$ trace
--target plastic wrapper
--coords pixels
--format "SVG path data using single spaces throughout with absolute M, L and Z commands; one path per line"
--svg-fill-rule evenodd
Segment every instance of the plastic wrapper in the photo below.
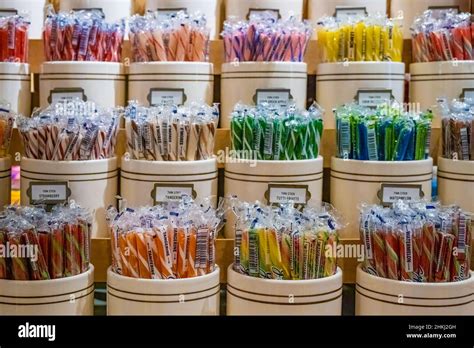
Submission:
M 440 107 L 442 115 L 442 131 L 443 157 L 449 159 L 455 160 L 474 161 L 474 114 L 473 101 L 469 99 L 463 100 L 465 101 L 458 100 L 442 103 Z
M 31 159 L 61 161 L 94 160 L 111 158 L 115 156 L 115 148 L 119 124 L 120 109 L 102 109 L 93 103 L 76 100 L 76 101 L 54 104 L 43 110 L 38 111 L 32 118 L 19 117 L 17 121 L 25 151 L 25 156 Z
M 47 213 L 42 207 L 8 207 L 0 214 L 0 246 L 3 251 L 7 251 L 0 261 L 0 279 L 25 280 L 45 280 L 62 278 L 77 275 L 85 272 L 89 269 L 90 255 L 90 237 L 92 229 L 92 218 L 90 213 L 76 205 L 72 203 L 68 205 L 60 205 L 53 207 L 51 211 Z
M 262 12 L 260 13 L 251 15 L 249 20 L 240 20 L 236 18 L 230 18 L 224 22 L 224 29 L 221 35 L 223 37 L 226 62 L 233 62 L 240 61 L 244 62 L 273 61 L 302 62 L 313 30 L 311 25 L 307 21 L 301 22 L 292 16 L 286 20 L 275 20 L 274 15 L 270 12 Z
M 237 104 L 231 116 L 231 129 L 232 157 L 247 159 L 268 160 L 300 160 L 315 159 L 319 156 L 321 140 L 323 132 L 322 110 L 315 104 L 306 111 L 300 110 L 293 106 L 283 109 L 265 104 L 261 104 L 256 107 Z
M 175 61 L 204 62 L 208 60 L 209 48 L 209 36 L 210 30 L 206 25 L 206 20 L 205 16 L 198 13 L 190 16 L 181 10 L 175 14 L 164 18 L 156 13 L 149 12 L 144 16 L 135 15 L 130 20 L 130 39 L 132 46 L 132 57 L 134 62 Z
M 163 105 L 155 107 L 143 107 L 132 101 L 126 109 L 125 114 L 126 119 L 125 126 L 127 136 L 128 152 L 131 159 L 157 161 L 186 161 L 205 160 L 213 157 L 216 131 L 216 127 L 219 117 L 218 107 L 199 103 L 192 103 L 189 107 L 170 105 L 172 106 Z
M 382 105 L 374 109 L 362 107 L 356 104 L 346 104 L 335 110 L 336 120 L 337 154 L 339 158 L 372 161 L 402 161 L 423 160 L 429 158 L 431 141 L 431 124 L 433 117 L 431 111 L 419 114 L 401 111 L 397 104 L 390 105 Z
M 108 211 L 112 248 L 112 270 L 118 274 L 129 277 L 145 279 L 175 279 L 190 278 L 212 273 L 215 268 L 215 241 L 222 222 L 223 211 L 221 206 L 216 210 L 210 207 L 206 201 L 199 205 L 186 197 L 179 203 L 152 207 L 127 208 L 119 212 L 112 208 Z
M 384 208 L 378 205 L 361 207 L 360 226 L 361 239 L 364 245 L 364 258 L 363 267 L 365 271 L 373 275 L 389 279 L 413 282 L 451 282 L 467 280 L 470 276 L 469 271 L 472 238 L 471 233 L 472 216 L 453 206 L 447 207 L 432 203 L 418 202 L 406 203 L 399 201 L 390 208 Z
M 403 37 L 402 30 L 399 24 L 394 20 L 388 19 L 386 16 L 376 15 L 335 18 L 336 17 L 325 17 L 320 20 L 318 31 L 318 40 L 322 49 L 322 58 L 323 62 L 377 61 L 386 61 L 401 62 L 403 50 Z
M 94 11 L 76 11 L 55 13 L 51 6 L 49 8 L 47 17 L 44 24 L 43 35 L 44 52 L 46 61 L 86 61 L 109 62 L 121 62 L 122 56 L 122 48 L 125 32 L 125 21 L 122 20 L 116 23 L 106 23 L 102 16 L 98 13 Z
M 301 211 L 294 208 L 291 202 L 277 207 L 265 206 L 258 202 L 254 203 L 240 202 L 233 199 L 233 210 L 237 217 L 235 229 L 236 233 L 235 244 L 234 270 L 249 276 L 267 279 L 290 280 L 318 279 L 334 275 L 337 271 L 336 261 L 338 238 L 338 231 L 341 227 L 337 215 L 329 205 L 318 208 L 306 207 Z
M 441 13 L 428 10 L 420 16 L 416 18 L 412 26 L 412 49 L 414 62 L 423 62 L 444 61 L 459 60 L 473 60 L 473 51 L 471 27 L 471 13 L 457 13 L 457 11 L 451 10 L 441 11 Z
M 20 15 L 14 15 L 12 16 L 0 17 L 0 62 L 28 63 L 28 51 L 29 43 L 28 39 L 29 21 L 27 18 Z

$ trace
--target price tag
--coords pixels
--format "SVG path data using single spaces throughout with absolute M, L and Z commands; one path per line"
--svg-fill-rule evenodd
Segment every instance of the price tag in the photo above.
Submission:
M 0 17 L 6 17 L 16 15 L 18 14 L 18 11 L 16 9 L 10 8 L 6 8 L 4 9 L 0 8 Z
M 474 100 L 474 89 L 472 88 L 464 88 L 461 95 L 460 94 L 460 98 L 465 99 L 470 99 Z
M 194 190 L 194 184 L 175 184 L 177 185 L 169 184 L 156 184 L 151 194 L 155 205 L 162 203 L 177 202 L 181 201 L 184 196 L 188 196 L 194 199 L 196 198 L 196 193 Z
M 34 205 L 41 204 L 51 205 L 63 203 L 67 202 L 71 194 L 69 187 L 67 182 L 30 182 L 27 194 L 30 199 L 30 204 Z
M 159 19 L 163 19 L 171 16 L 175 16 L 178 12 L 182 11 L 186 13 L 187 13 L 187 9 L 185 8 L 158 8 L 157 10 Z
M 254 102 L 258 105 L 264 103 L 266 103 L 272 106 L 277 106 L 281 108 L 285 108 L 288 106 L 289 102 L 292 98 L 290 91 L 290 89 L 257 89 L 254 98 Z
M 50 95 L 48 99 L 49 104 L 54 104 L 59 102 L 72 101 L 76 99 L 81 99 L 79 100 L 87 101 L 87 97 L 85 96 L 84 89 L 80 88 L 56 88 L 52 90 L 51 89 Z
M 340 19 L 344 17 L 350 17 L 363 16 L 367 15 L 367 11 L 366 7 L 351 7 L 337 6 L 335 10 L 334 18 L 335 17 L 339 19 Z
M 366 107 L 372 107 L 374 108 L 383 103 L 389 103 L 393 99 L 392 90 L 359 90 L 357 94 L 356 99 L 359 105 Z
M 150 92 L 147 98 L 149 102 L 150 106 L 164 105 L 168 106 L 173 105 L 182 105 L 186 102 L 186 97 L 183 89 L 166 89 L 154 88 L 149 90 Z
M 105 14 L 102 8 L 73 8 L 73 11 L 78 12 L 76 11 L 81 11 L 90 12 L 90 13 L 98 15 L 102 17 L 103 18 L 105 18 Z
M 440 17 L 448 11 L 451 10 L 455 12 L 453 13 L 458 13 L 461 11 L 460 10 L 459 6 L 454 6 L 429 6 L 428 9 L 432 11 L 433 17 L 438 18 Z
M 308 185 L 296 185 L 274 184 L 269 184 L 268 189 L 265 195 L 269 204 L 281 204 L 285 203 L 292 202 L 299 205 L 306 205 L 310 198 L 310 194 L 308 190 Z
M 414 185 L 392 184 L 382 184 L 381 189 L 378 194 L 379 198 L 384 206 L 389 206 L 396 202 L 400 200 L 407 202 L 417 201 L 423 198 L 424 194 L 422 190 L 422 185 Z
M 275 9 L 255 8 L 250 8 L 247 17 L 248 20 L 251 16 L 256 15 L 262 14 L 264 12 L 269 12 L 274 20 L 277 20 L 281 18 L 280 10 L 279 9 Z

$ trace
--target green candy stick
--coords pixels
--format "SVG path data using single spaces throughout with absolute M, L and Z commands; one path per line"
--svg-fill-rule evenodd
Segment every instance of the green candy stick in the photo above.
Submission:
M 243 147 L 243 121 L 242 117 L 238 116 L 236 116 L 232 118 L 231 123 L 231 143 L 232 149 L 236 152 L 241 151 Z
M 254 147 L 254 120 L 253 116 L 249 115 L 244 116 L 243 127 L 243 135 L 242 139 L 243 139 L 242 145 L 243 154 L 242 158 L 251 159 Z

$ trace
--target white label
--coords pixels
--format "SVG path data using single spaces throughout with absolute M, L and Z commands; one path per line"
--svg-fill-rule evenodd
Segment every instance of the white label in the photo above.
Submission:
M 293 187 L 287 186 L 281 185 L 283 186 L 269 186 L 269 204 L 282 204 L 290 202 L 297 204 L 307 204 L 307 199 L 308 187 Z
M 193 187 L 189 186 L 182 186 L 184 187 L 176 186 L 172 186 L 168 187 L 162 186 L 156 186 L 155 193 L 155 203 L 172 202 L 178 202 L 182 200 L 183 196 L 187 196 L 192 197 L 193 195 Z
M 61 183 L 55 184 L 54 182 L 50 184 L 31 184 L 31 201 L 40 203 L 42 202 L 46 203 L 50 202 L 67 201 L 68 195 L 68 191 L 67 184 Z
M 290 90 L 284 90 L 281 89 L 277 90 L 256 90 L 256 101 L 257 105 L 264 103 L 266 103 L 272 106 L 277 106 L 281 108 L 285 108 L 288 106 L 290 99 Z
M 82 11 L 89 12 L 95 15 L 102 16 L 100 17 L 105 18 L 105 14 L 102 8 L 73 8 L 73 11 Z
M 251 16 L 263 14 L 261 13 L 266 12 L 272 13 L 271 14 L 273 19 L 278 20 L 280 17 L 280 13 L 278 9 L 250 9 L 248 15 L 249 19 Z
M 336 7 L 335 17 L 339 19 L 343 18 L 344 17 L 349 17 L 364 16 L 368 13 L 366 7 L 338 7 L 340 6 Z
M 72 101 L 76 99 L 84 100 L 84 94 L 83 92 L 78 90 L 79 91 L 51 91 L 51 104 L 54 104 L 60 102 L 68 101 Z
M 459 7 L 455 6 L 431 6 L 427 8 L 431 11 L 434 18 L 439 18 L 445 13 L 449 10 L 454 11 L 454 13 L 459 13 Z
M 421 186 L 409 186 L 397 185 L 383 185 L 382 190 L 382 200 L 383 204 L 392 204 L 400 200 L 407 202 L 410 202 L 420 200 L 422 197 L 422 193 Z
M 7 17 L 12 16 L 18 14 L 18 11 L 14 9 L 0 9 L 0 17 Z
M 372 91 L 368 90 L 360 90 L 358 93 L 358 104 L 365 107 L 376 107 L 381 104 L 386 103 L 390 103 L 392 95 L 392 90 L 376 90 Z
M 184 90 L 151 90 L 150 104 L 151 106 L 164 105 L 168 106 L 175 105 L 184 105 Z
M 474 89 L 464 89 L 462 95 L 463 98 L 466 99 L 473 99 L 474 101 Z
M 179 11 L 187 12 L 187 9 L 183 7 L 184 8 L 159 8 L 157 9 L 158 13 L 158 16 L 165 16 L 167 17 L 176 15 Z

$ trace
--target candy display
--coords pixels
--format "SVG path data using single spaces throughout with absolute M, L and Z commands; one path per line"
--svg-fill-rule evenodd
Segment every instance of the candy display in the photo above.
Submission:
M 32 159 L 60 161 L 92 160 L 109 158 L 114 157 L 119 123 L 119 109 L 100 109 L 94 103 L 77 100 L 69 103 L 58 103 L 38 112 L 30 118 L 22 117 L 17 120 L 24 147 L 26 157 Z
M 339 158 L 359 160 L 382 161 L 402 161 L 423 160 L 428 158 L 430 152 L 431 124 L 433 116 L 431 111 L 419 114 L 403 111 L 396 105 L 382 105 L 374 109 L 362 107 L 356 104 L 347 104 L 338 108 L 335 113 L 336 117 L 337 154 Z
M 458 13 L 454 10 L 442 11 L 441 16 L 437 10 L 436 12 L 429 10 L 416 18 L 412 28 L 412 41 L 413 61 L 418 62 L 449 61 L 454 60 L 473 60 L 473 36 L 471 33 L 474 27 L 471 21 L 471 13 Z
M 442 124 L 443 157 L 448 159 L 470 161 L 468 160 L 474 161 L 474 101 L 470 100 L 461 101 L 459 100 L 454 100 L 450 102 L 441 103 L 440 107 L 443 115 Z
M 264 160 L 301 160 L 318 158 L 323 130 L 322 111 L 316 103 L 306 111 L 298 110 L 295 105 L 283 110 L 264 104 L 255 107 L 237 104 L 231 118 L 231 136 L 233 156 L 241 158 Z
M 6 157 L 8 155 L 12 136 L 14 122 L 15 120 L 15 116 L 9 109 L 9 104 L 2 104 L 0 101 L 0 158 Z
M 19 15 L 12 16 L 0 17 L 0 62 L 5 62 L 26 63 L 28 59 L 28 35 L 29 23 L 27 19 Z
M 173 15 L 164 17 L 157 14 L 159 13 L 149 13 L 144 16 L 134 15 L 130 21 L 130 40 L 132 44 L 132 57 L 134 62 L 173 61 L 181 61 L 202 62 L 207 61 L 209 48 L 209 35 L 210 31 L 206 26 L 206 21 L 205 16 L 199 14 L 193 15 L 188 15 L 184 11 L 180 11 Z
M 70 12 L 49 13 L 45 23 L 43 32 L 44 50 L 45 57 L 47 61 L 87 61 L 110 62 L 120 62 L 122 57 L 122 47 L 125 31 L 125 23 L 123 20 L 117 23 L 112 24 L 106 23 L 100 14 L 94 11 L 75 11 Z
M 213 155 L 217 121 L 219 117 L 219 113 L 217 105 L 212 107 L 205 104 L 193 103 L 189 107 L 179 106 L 160 106 L 147 108 L 140 106 L 135 102 L 131 102 L 126 111 L 126 128 L 128 151 L 131 159 L 157 161 L 190 161 L 210 159 Z
M 18 207 L 14 206 L 8 207 L 0 214 L 0 248 L 4 253 L 0 260 L 0 279 L 23 280 L 45 280 L 63 278 L 77 275 L 85 272 L 89 269 L 90 253 L 90 246 L 91 216 L 89 212 L 72 203 L 68 206 L 54 206 L 51 212 L 46 212 L 42 207 Z
M 379 206 L 366 206 L 362 208 L 360 220 L 360 232 L 365 250 L 365 259 L 363 265 L 366 272 L 380 277 L 411 282 L 454 282 L 469 279 L 470 260 L 471 256 L 472 220 L 471 215 L 462 211 L 457 207 L 444 207 L 437 204 L 421 202 L 405 203 L 400 201 L 391 208 L 383 208 Z
M 304 55 L 310 38 L 312 34 L 312 26 L 307 22 L 301 22 L 292 16 L 287 20 L 275 20 L 274 14 L 270 12 L 263 12 L 256 14 L 252 14 L 248 21 L 239 20 L 232 18 L 228 19 L 224 24 L 224 30 L 221 36 L 223 37 L 226 62 L 243 61 L 275 61 L 298 62 L 303 61 Z
M 237 216 L 236 229 L 234 261 L 234 270 L 249 276 L 268 279 L 291 280 L 317 279 L 334 275 L 337 269 L 336 260 L 336 252 L 338 240 L 338 225 L 337 220 L 331 212 L 331 208 L 327 206 L 320 208 L 307 207 L 301 212 L 295 209 L 292 204 L 275 207 L 264 206 L 257 202 L 253 204 L 240 202 L 235 205 L 233 209 Z
M 190 278 L 212 273 L 215 268 L 215 241 L 222 219 L 222 213 L 211 208 L 208 204 L 198 204 L 186 198 L 178 204 L 149 207 L 144 207 L 136 209 L 127 208 L 119 213 L 113 208 L 109 210 L 112 250 L 112 268 L 115 273 L 128 277 L 147 279 L 167 279 Z
M 321 18 L 320 23 L 321 27 L 318 31 L 318 40 L 323 52 L 323 62 L 330 62 L 357 61 L 386 61 L 401 62 L 403 50 L 403 34 L 401 28 L 396 21 L 381 15 L 371 15 L 367 16 L 344 16 L 340 18 L 330 17 Z

